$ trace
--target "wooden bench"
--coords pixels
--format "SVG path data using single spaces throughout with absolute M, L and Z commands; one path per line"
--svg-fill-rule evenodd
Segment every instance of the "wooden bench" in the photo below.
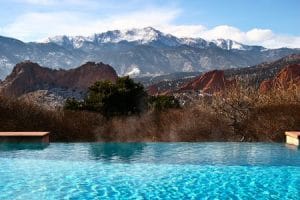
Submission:
M 289 144 L 299 146 L 300 142 L 299 143 L 300 137 L 300 132 L 294 131 L 287 131 L 286 133 L 285 131 L 286 139 L 286 143 Z
M 0 142 L 7 142 L 24 143 L 49 143 L 49 132 L 0 132 Z

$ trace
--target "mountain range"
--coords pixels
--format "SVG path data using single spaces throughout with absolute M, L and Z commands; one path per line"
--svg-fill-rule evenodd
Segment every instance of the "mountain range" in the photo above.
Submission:
M 85 37 L 83 36 L 57 36 L 49 38 L 42 42 L 32 42 L 26 43 L 16 39 L 4 37 L 0 37 L 0 79 L 4 79 L 12 70 L 14 65 L 25 60 L 36 62 L 42 66 L 58 69 L 60 68 L 65 69 L 75 68 L 89 61 L 106 63 L 114 67 L 118 75 L 145 76 L 149 76 L 165 74 L 177 72 L 196 72 L 207 71 L 215 69 L 225 69 L 251 66 L 257 64 L 268 61 L 273 61 L 287 55 L 300 53 L 300 49 L 281 48 L 279 49 L 268 49 L 261 46 L 252 46 L 246 45 L 230 40 L 221 39 L 209 41 L 199 38 L 179 38 L 170 34 L 166 34 L 151 27 L 147 27 L 142 29 L 120 30 L 109 31 Z

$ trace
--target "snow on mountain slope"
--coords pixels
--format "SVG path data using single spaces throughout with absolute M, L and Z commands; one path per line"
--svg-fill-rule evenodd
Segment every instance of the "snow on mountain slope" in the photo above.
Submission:
M 138 67 L 139 66 L 133 65 L 132 66 L 128 68 L 127 73 L 126 71 L 125 75 L 133 77 L 135 77 L 139 75 L 140 75 L 141 71 Z
M 151 27 L 147 27 L 142 29 L 118 30 L 103 32 L 105 33 L 96 34 L 87 37 L 81 36 L 57 36 L 49 38 L 43 42 L 46 43 L 53 42 L 59 45 L 70 45 L 74 48 L 81 48 L 84 42 L 88 42 L 96 44 L 111 43 L 118 43 L 124 41 L 131 42 L 135 42 L 139 44 L 148 44 L 155 41 L 158 41 L 165 45 L 170 46 L 176 46 L 181 44 L 181 40 L 169 34 L 165 34 Z
M 148 28 L 141 29 L 121 30 L 123 31 L 118 30 L 110 31 L 103 33 L 93 35 L 94 41 L 98 41 L 100 43 L 117 43 L 122 41 L 133 42 L 138 42 L 141 44 L 149 43 L 150 42 L 157 39 L 158 37 L 163 35 L 162 33 L 150 27 L 146 27 Z
M 247 48 L 248 46 L 242 44 L 231 40 L 219 39 L 211 41 L 219 47 L 223 49 L 229 50 L 234 49 L 243 50 L 247 50 Z
M 55 36 L 47 39 L 42 43 L 55 43 L 61 46 L 63 46 L 75 48 L 80 48 L 84 42 L 92 42 L 94 40 L 93 37 L 76 36 L 72 37 L 73 36 L 68 36 L 62 35 L 64 36 Z
M 131 42 L 135 42 L 138 44 L 149 44 L 153 42 L 159 42 L 162 44 L 169 46 L 173 46 L 186 45 L 198 48 L 206 48 L 214 45 L 225 50 L 230 50 L 234 49 L 241 50 L 252 50 L 251 46 L 245 45 L 235 41 L 227 39 L 220 39 L 209 41 L 207 41 L 201 38 L 178 38 L 170 34 L 165 34 L 151 27 L 145 27 L 147 28 L 138 29 L 120 30 L 108 31 L 103 33 L 95 34 L 91 36 L 86 37 L 82 36 L 57 36 L 49 38 L 44 42 L 46 43 L 53 42 L 59 45 L 64 46 L 71 46 L 74 48 L 81 48 L 84 42 L 97 44 L 114 43 L 118 43 L 124 41 Z
M 180 41 L 181 39 L 181 44 L 183 44 L 194 47 L 199 48 L 205 48 L 209 46 L 210 44 L 211 43 L 201 38 L 181 38 Z

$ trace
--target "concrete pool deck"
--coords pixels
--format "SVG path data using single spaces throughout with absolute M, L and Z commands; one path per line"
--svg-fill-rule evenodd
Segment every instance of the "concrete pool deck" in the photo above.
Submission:
M 36 142 L 43 143 L 49 143 L 49 132 L 0 132 L 0 142 L 15 142 L 19 143 L 20 142 L 27 142 L 27 143 L 31 142 L 36 143 Z

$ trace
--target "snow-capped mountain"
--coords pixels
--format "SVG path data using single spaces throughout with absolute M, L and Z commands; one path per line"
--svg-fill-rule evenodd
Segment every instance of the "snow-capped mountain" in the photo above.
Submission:
M 93 40 L 93 38 L 91 37 L 85 37 L 81 36 L 69 37 L 64 35 L 62 36 L 55 36 L 47 39 L 44 43 L 55 43 L 61 46 L 69 47 L 74 48 L 80 48 L 84 42 L 92 42 Z
M 224 39 L 218 39 L 216 40 L 215 40 L 210 41 L 219 47 L 226 50 L 234 50 L 232 49 L 241 50 L 252 50 L 254 48 L 258 48 L 262 50 L 266 50 L 267 49 L 261 46 L 253 46 L 245 45 L 235 41 L 227 39 L 226 40 Z
M 145 44 L 158 43 L 168 46 L 175 46 L 186 45 L 195 47 L 200 48 L 206 48 L 210 46 L 216 46 L 223 49 L 228 50 L 236 49 L 239 50 L 249 50 L 252 46 L 244 45 L 232 40 L 219 39 L 210 41 L 207 41 L 201 38 L 178 38 L 169 34 L 165 34 L 151 27 L 147 27 L 142 29 L 118 30 L 110 31 L 85 37 L 81 36 L 57 36 L 48 38 L 45 42 L 46 43 L 52 42 L 62 46 L 71 46 L 74 48 L 78 48 L 82 47 L 86 43 L 99 44 L 110 43 L 131 42 L 138 44 Z
M 150 27 L 140 29 L 120 30 L 109 31 L 88 36 L 58 36 L 52 37 L 41 43 L 34 42 L 26 43 L 16 39 L 4 37 L 0 37 L 0 79 L 4 79 L 11 71 L 14 65 L 25 60 L 30 60 L 46 67 L 67 69 L 77 67 L 84 63 L 89 61 L 98 62 L 103 62 L 113 66 L 119 75 L 126 75 L 137 76 L 165 74 L 175 72 L 207 71 L 214 69 L 220 69 L 240 67 L 244 67 L 257 64 L 262 62 L 275 60 L 290 54 L 300 54 L 300 49 L 290 49 L 286 48 L 276 49 L 269 49 L 259 46 L 252 46 L 246 45 L 230 40 L 226 40 L 220 39 L 211 41 L 207 41 L 201 38 L 180 38 L 165 33 Z
M 186 45 L 197 48 L 206 48 L 210 46 L 214 46 L 215 44 L 211 42 L 205 40 L 201 38 L 181 38 L 180 41 L 181 44 Z
M 148 44 L 156 42 L 160 42 L 162 44 L 169 46 L 177 46 L 181 44 L 181 39 L 175 37 L 169 34 L 165 34 L 151 27 L 147 27 L 142 29 L 118 30 L 110 31 L 85 37 L 81 36 L 57 36 L 49 38 L 44 42 L 47 43 L 52 42 L 62 46 L 66 45 L 66 46 L 70 45 L 74 48 L 80 48 L 86 43 L 97 45 L 98 44 L 113 43 L 128 42 L 132 42 L 138 44 Z

